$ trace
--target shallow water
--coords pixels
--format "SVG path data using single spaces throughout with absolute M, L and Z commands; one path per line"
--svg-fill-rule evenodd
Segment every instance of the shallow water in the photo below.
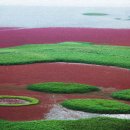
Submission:
M 1 6 L 0 9 L 0 27 L 29 27 L 34 28 L 39 27 L 37 28 L 44 27 L 87 27 L 106 28 L 130 28 L 130 8 L 99 8 L 95 7 L 91 8 L 85 7 L 48 7 L 22 6 Z M 109 15 L 101 16 L 91 16 L 83 15 L 83 13 L 106 13 Z
M 54 105 L 54 106 L 50 111 L 50 112 L 46 114 L 45 119 L 48 120 L 75 120 L 88 118 L 99 117 L 109 117 L 113 118 L 126 119 L 130 119 L 130 114 L 104 114 L 92 113 L 88 112 L 76 111 L 65 108 L 59 105 Z

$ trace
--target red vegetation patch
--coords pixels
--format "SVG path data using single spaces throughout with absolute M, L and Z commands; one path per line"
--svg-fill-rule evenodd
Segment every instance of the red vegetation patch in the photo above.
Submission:
M 25 120 L 31 120 L 44 119 L 45 116 L 53 106 L 55 104 L 67 99 L 76 98 L 100 98 L 111 99 L 110 96 L 111 92 L 113 92 L 119 89 L 122 89 L 129 88 L 130 84 L 130 71 L 126 69 L 124 69 L 113 67 L 101 66 L 82 64 L 59 63 L 58 63 L 43 63 L 39 64 L 22 65 L 8 66 L 0 66 L 0 95 L 5 95 L 26 96 L 30 96 L 36 98 L 40 100 L 40 104 L 30 106 L 12 107 L 0 107 L 0 115 L 1 119 L 12 120 L 12 121 Z M 97 86 L 101 86 L 103 87 L 101 92 L 95 92 L 83 94 L 50 94 L 31 91 L 26 89 L 26 85 L 41 82 L 50 82 L 56 81 L 63 82 L 71 82 L 84 83 Z
M 52 94 L 36 92 L 31 91 L 27 90 L 26 90 L 25 86 L 19 86 L 19 85 L 17 86 L 18 90 L 14 90 L 12 86 L 12 90 L 7 90 L 6 86 L 3 86 L 4 89 L 2 90 L 0 90 L 0 94 L 5 95 L 3 94 L 8 95 L 25 96 L 30 96 L 36 98 L 40 100 L 40 103 L 36 105 L 29 106 L 13 107 L 0 107 L 0 118 L 2 119 L 14 121 L 31 120 L 45 119 L 44 118 L 45 116 L 50 110 L 53 106 L 54 104 L 59 103 L 67 99 L 78 98 L 103 98 L 112 99 L 108 96 L 112 91 L 113 93 L 113 90 L 109 90 L 109 92 L 105 90 L 106 91 L 100 92 L 95 92 L 87 94 Z M 14 88 L 16 87 L 15 85 Z
M 91 85 L 107 87 L 112 87 L 120 89 L 126 89 L 130 87 L 130 71 L 126 69 L 123 69 L 114 67 L 100 66 L 83 64 L 79 64 L 61 63 L 40 63 L 36 64 L 24 65 L 4 66 L 0 66 L 0 75 L 1 79 L 0 80 L 0 84 L 23 84 L 21 85 L 37 83 L 42 82 L 51 82 L 55 81 L 60 82 L 72 82 L 83 83 Z
M 11 30 L 18 29 L 20 28 L 12 27 L 0 27 L 0 31 L 6 31 Z
M 117 45 L 130 46 L 130 29 L 105 29 L 79 28 L 36 28 L 32 29 L 24 29 L 10 30 L 0 31 L 0 47 L 6 47 L 20 45 L 26 44 L 48 43 L 54 43 L 67 41 L 86 42 L 94 42 L 98 44 L 104 44 Z
M 40 104 L 30 106 L 14 107 L 0 107 L 0 118 L 14 121 L 25 120 L 33 120 L 42 119 L 49 111 L 55 103 L 58 103 L 66 99 L 77 98 L 101 98 L 110 99 L 110 94 L 118 89 L 126 89 L 130 87 L 130 70 L 113 67 L 102 66 L 79 64 L 55 63 L 42 63 L 40 64 L 21 65 L 7 66 L 0 66 L 0 95 L 31 96 L 40 100 Z M 94 42 L 98 44 L 104 44 L 117 45 L 130 46 L 130 29 L 101 29 L 79 28 L 52 28 L 30 29 L 22 29 L 10 30 L 7 28 L 0 28 L 0 47 L 6 47 L 34 43 L 54 43 L 68 41 L 90 42 Z M 74 82 L 87 84 L 104 87 L 101 92 L 96 92 L 85 94 L 50 94 L 30 91 L 26 89 L 26 85 L 35 83 L 44 82 L 54 82 L 52 81 L 63 82 Z
M 24 100 L 19 99 L 15 99 L 11 98 L 13 99 L 9 98 L 11 99 L 7 98 L 8 99 L 5 98 L 1 99 L 0 100 L 0 104 L 25 104 L 29 102 Z
M 43 119 L 44 115 L 48 112 L 49 112 L 49 110 L 54 101 L 53 102 L 52 95 L 39 93 L 35 92 L 27 91 L 26 89 L 24 90 L 9 90 L 5 89 L 7 90 L 0 90 L 0 94 L 3 95 L 5 94 L 6 95 L 24 96 L 30 96 L 36 98 L 38 98 L 40 100 L 40 104 L 29 106 L 12 107 L 0 107 L 0 118 L 2 119 L 15 121 L 22 120 L 32 120 Z M 17 87 L 19 87 L 18 85 Z

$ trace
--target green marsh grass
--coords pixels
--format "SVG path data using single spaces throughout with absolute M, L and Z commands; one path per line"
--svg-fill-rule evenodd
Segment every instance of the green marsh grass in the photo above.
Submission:
M 130 105 L 117 101 L 113 100 L 99 99 L 72 99 L 64 101 L 60 104 L 63 106 L 67 108 L 80 111 L 89 112 L 95 113 L 108 114 L 130 114 Z
M 130 100 L 130 89 L 125 89 L 127 90 L 122 90 L 115 92 L 112 93 L 112 97 L 117 99 Z
M 84 119 L 80 120 L 76 120 L 60 121 L 57 120 L 51 121 L 52 120 L 48 121 L 43 120 L 33 121 L 29 121 L 13 122 L 0 120 L 0 126 L 1 130 L 129 130 L 130 128 L 130 120 L 126 120 L 113 118 L 105 118 L 97 117 L 99 118 Z
M 72 93 L 85 93 L 90 92 L 97 91 L 101 90 L 97 87 L 88 85 L 76 83 L 71 83 L 55 82 L 45 82 L 43 83 L 33 84 L 28 86 L 27 89 L 35 91 L 37 91 L 51 93 L 69 93 L 67 94 Z
M 28 64 L 46 62 L 64 62 L 79 63 L 94 64 L 101 65 L 114 66 L 126 68 L 130 68 L 130 47 L 120 46 L 100 45 L 95 45 L 91 43 L 84 43 L 68 42 L 64 42 L 66 43 L 52 44 L 35 44 L 19 46 L 15 47 L 5 48 L 0 49 L 0 65 L 7 65 Z

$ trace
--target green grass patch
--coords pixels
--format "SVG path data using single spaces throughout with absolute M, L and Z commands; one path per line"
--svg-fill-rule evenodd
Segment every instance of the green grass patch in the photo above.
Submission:
M 74 99 L 70 100 L 67 100 L 61 103 L 61 105 L 65 107 L 70 109 L 82 111 L 87 112 L 97 113 L 106 114 L 120 114 L 129 113 L 130 115 L 130 105 L 125 104 L 117 101 L 112 100 L 98 99 Z
M 115 92 L 112 93 L 112 97 L 117 99 L 130 100 L 130 89 L 125 89 L 127 90 L 123 90 Z
M 104 13 L 83 13 L 83 15 L 94 16 L 105 16 L 109 14 Z
M 94 86 L 86 85 L 85 84 L 71 83 L 55 82 L 44 82 L 46 83 L 41 83 L 29 85 L 27 88 L 27 89 L 37 91 L 43 92 L 54 93 L 69 93 L 67 94 L 72 93 L 85 93 L 95 91 L 99 91 L 100 89 Z
M 100 45 L 96 45 L 89 43 L 82 43 L 70 42 L 66 42 L 68 43 L 52 44 L 38 44 L 26 45 L 8 48 L 1 48 L 0 51 L 0 65 L 6 65 L 23 64 L 27 64 L 43 62 L 68 62 L 94 64 L 102 65 L 115 66 L 126 68 L 130 68 L 130 47 L 118 46 Z
M 95 118 L 79 120 L 58 121 L 46 121 L 42 120 L 36 121 L 14 122 L 5 121 L 1 120 L 0 123 L 0 128 L 3 130 L 105 130 L 129 130 L 130 128 L 130 120 L 126 120 L 111 118 L 104 118 L 98 117 L 100 118 Z
M 3 104 L 4 103 L 0 104 L 0 106 L 9 106 L 7 107 L 12 106 L 23 106 L 30 105 L 34 105 L 39 103 L 39 100 L 35 98 L 24 96 L 6 96 L 2 95 L 1 94 L 0 99 L 19 99 L 27 101 L 24 105 L 24 103 L 22 104 L 17 103 L 19 104 L 7 104 L 9 103 Z

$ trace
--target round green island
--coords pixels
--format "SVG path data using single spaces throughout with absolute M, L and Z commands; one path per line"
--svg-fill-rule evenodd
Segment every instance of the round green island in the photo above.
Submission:
M 94 91 L 98 91 L 101 90 L 97 87 L 83 84 L 75 83 L 71 83 L 55 82 L 47 82 L 43 83 L 34 84 L 27 86 L 27 89 L 35 91 L 37 91 L 51 93 L 64 93 L 62 94 L 66 93 L 64 94 L 75 93 L 85 93 Z
M 113 100 L 97 99 L 70 99 L 72 100 L 67 100 L 61 103 L 61 105 L 67 108 L 80 111 L 95 113 L 106 114 L 130 114 L 130 105 L 128 105 L 124 103 L 117 101 Z
M 130 100 L 130 89 L 125 89 L 127 90 L 123 90 L 115 92 L 112 93 L 112 97 L 117 99 Z

